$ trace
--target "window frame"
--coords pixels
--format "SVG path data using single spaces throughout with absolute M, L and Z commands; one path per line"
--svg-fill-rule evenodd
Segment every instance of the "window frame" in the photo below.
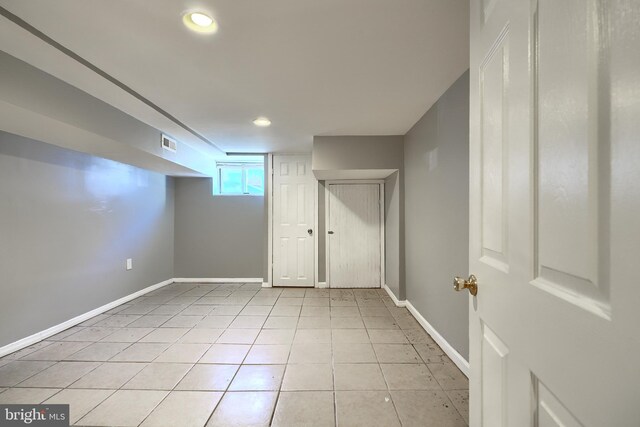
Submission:
M 264 197 L 265 193 L 266 181 L 264 174 L 265 166 L 263 162 L 221 162 L 216 164 L 217 170 L 215 190 L 215 195 L 222 196 L 260 196 Z M 241 183 L 242 193 L 222 193 L 222 171 L 226 168 L 241 169 Z M 253 169 L 256 168 L 260 168 L 263 172 L 263 179 L 262 183 L 263 187 L 263 192 L 260 194 L 252 194 L 248 192 L 247 173 L 248 169 Z

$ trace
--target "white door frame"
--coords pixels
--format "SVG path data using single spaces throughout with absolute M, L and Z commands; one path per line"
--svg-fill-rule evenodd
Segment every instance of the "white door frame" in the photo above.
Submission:
M 381 236 L 380 243 L 381 265 L 380 288 L 383 288 L 386 282 L 385 267 L 385 233 L 385 205 L 384 180 L 325 180 L 325 232 L 329 232 L 329 227 L 330 191 L 329 186 L 336 184 L 378 184 L 380 189 L 380 230 Z M 330 262 L 329 239 L 325 237 L 325 273 L 326 287 L 330 288 Z M 317 262 L 316 267 L 317 270 Z
M 273 172 L 274 156 L 311 156 L 311 153 L 267 153 L 267 191 L 266 195 L 267 199 L 267 228 L 268 252 L 267 256 L 268 268 L 267 282 L 263 283 L 261 287 L 273 287 L 273 207 Z M 315 263 L 314 274 L 314 286 L 318 288 L 318 240 L 317 236 L 318 224 L 318 181 L 313 174 L 314 178 L 314 198 L 313 202 L 314 224 L 314 249 L 315 253 L 313 258 Z

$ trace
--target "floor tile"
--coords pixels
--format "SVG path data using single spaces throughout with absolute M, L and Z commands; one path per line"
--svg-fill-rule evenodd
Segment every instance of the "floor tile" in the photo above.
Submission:
M 298 329 L 295 334 L 294 343 L 321 343 L 331 344 L 331 329 Z
M 267 319 L 267 316 L 252 316 L 246 315 L 244 316 L 237 316 L 234 320 L 229 326 L 230 329 L 260 329 Z
M 387 308 L 375 307 L 359 307 L 359 309 L 361 316 L 365 317 L 380 316 L 387 316 L 391 315 L 391 313 Z
M 286 364 L 289 356 L 291 345 L 287 344 L 283 344 L 279 345 L 253 345 L 246 358 L 243 364 Z
M 131 345 L 130 343 L 97 342 L 90 345 L 66 358 L 66 360 L 81 361 L 107 361 Z
M 269 426 L 277 397 L 277 392 L 229 392 L 224 395 L 207 424 L 207 427 L 231 427 L 252 426 L 254 427 Z
M 39 404 L 59 392 L 60 388 L 12 388 L 0 393 L 0 404 Z
M 242 365 L 233 380 L 229 388 L 230 391 L 264 391 L 279 390 L 283 378 L 285 367 L 284 365 Z
M 369 343 L 370 341 L 369 335 L 365 329 L 332 329 L 332 343 Z
M 216 306 L 209 315 L 222 316 L 237 316 L 242 310 L 244 306 L 240 305 L 240 306 L 227 305 L 225 306 Z
M 271 425 L 275 427 L 335 427 L 334 410 L 334 400 L 333 393 L 328 391 L 320 391 L 318 392 L 284 392 L 280 393 L 276 406 L 272 424 Z
M 238 365 L 208 364 L 197 364 L 186 374 L 176 387 L 176 390 L 205 391 L 225 391 L 233 379 L 239 367 Z
M 354 298 L 336 297 L 331 297 L 330 299 L 330 303 L 331 307 L 338 306 L 357 306 L 357 304 Z
M 305 297 L 330 297 L 330 290 L 328 289 L 312 288 L 307 288 L 305 292 Z
M 295 329 L 298 323 L 298 318 L 291 316 L 276 316 L 270 315 L 264 324 L 263 328 L 268 329 Z
M 437 381 L 444 390 L 469 389 L 467 377 L 451 362 L 446 363 L 441 363 L 427 364 L 428 368 L 431 372 Z
M 302 306 L 304 298 L 293 297 L 291 298 L 281 296 L 277 301 L 275 305 L 276 306 L 284 306 L 289 305 L 298 306 Z
M 336 391 L 336 415 L 338 426 L 369 427 L 398 427 L 401 425 L 390 396 L 386 391 Z
M 380 316 L 373 316 L 369 317 L 364 317 L 362 318 L 366 328 L 369 329 L 395 329 L 399 330 L 399 326 L 397 325 L 396 321 L 393 317 L 389 316 L 384 317 Z
M 117 314 L 108 317 L 95 324 L 94 326 L 103 327 L 124 327 L 128 325 L 141 317 L 140 315 L 123 315 Z
M 220 336 L 224 331 L 224 329 L 206 329 L 204 328 L 200 329 L 196 328 L 190 330 L 178 340 L 178 342 L 189 343 L 194 343 L 213 344 Z
M 440 386 L 428 369 L 426 365 L 422 364 L 382 364 L 381 367 L 390 390 L 439 390 Z
M 275 297 L 260 297 L 256 296 L 251 299 L 247 304 L 249 306 L 259 305 L 268 306 L 273 306 L 276 304 L 277 298 Z
M 145 427 L 201 427 L 205 425 L 209 417 L 222 397 L 223 394 L 219 392 L 203 392 L 181 391 L 174 391 L 169 394 L 153 411 L 140 426 Z
M 163 328 L 191 328 L 193 327 L 203 320 L 204 316 L 196 315 L 185 315 L 181 313 L 181 314 L 173 317 L 160 326 Z
M 255 344 L 292 344 L 296 330 L 294 329 L 262 329 L 256 339 Z
M 182 379 L 194 365 L 190 364 L 168 363 L 150 363 L 141 370 L 121 388 L 127 389 L 148 390 L 172 390 Z
M 300 317 L 298 324 L 298 329 L 331 329 L 331 321 L 330 317 L 306 316 L 308 317 Z
M 418 353 L 425 363 L 444 363 L 449 361 L 448 357 L 444 353 L 442 349 L 435 343 L 424 343 L 422 344 L 414 344 L 414 348 Z
M 151 362 L 170 346 L 166 343 L 134 343 L 120 353 L 113 357 L 110 361 L 115 362 Z
M 251 347 L 250 345 L 222 344 L 213 344 L 200 360 L 199 363 L 209 363 L 232 364 L 241 364 L 248 353 Z
M 98 367 L 101 363 L 93 362 L 59 362 L 26 380 L 17 385 L 20 387 L 51 387 L 62 388 L 66 387 L 93 370 Z
M 196 328 L 227 328 L 236 317 L 232 315 L 210 315 L 203 318 L 204 319 L 196 325 Z
M 412 427 L 417 427 L 434 426 L 441 427 L 466 427 L 466 423 L 443 391 L 395 391 L 391 392 L 394 403 L 403 426 Z
M 333 357 L 334 363 L 378 363 L 372 345 L 368 343 L 335 343 L 333 346 Z
M 303 306 L 299 316 L 304 317 L 326 317 L 326 318 L 330 317 L 330 307 L 307 306 Z
M 55 361 L 63 360 L 69 356 L 81 350 L 91 344 L 91 342 L 56 342 L 40 350 L 34 352 L 22 358 L 21 360 L 32 360 Z
M 152 328 L 159 327 L 167 321 L 171 319 L 171 315 L 149 314 L 141 317 L 128 325 L 129 328 Z
M 129 306 L 122 310 L 118 311 L 118 314 L 123 314 L 142 315 L 147 314 L 151 311 L 158 307 L 157 305 L 143 304 L 134 304 Z
M 422 329 L 418 329 L 404 330 L 406 336 L 410 343 L 414 344 L 429 343 L 435 343 L 431 337 Z
M 407 344 L 373 344 L 374 349 L 379 362 L 380 363 L 421 363 L 421 359 L 411 345 Z
M 450 390 L 445 392 L 467 424 L 469 424 L 469 390 Z
M 158 328 L 141 339 L 139 342 L 158 343 L 174 343 L 190 330 L 187 328 Z
M 257 336 L 261 329 L 227 329 L 220 337 L 217 341 L 217 343 L 226 344 L 253 344 Z
M 116 389 L 120 388 L 137 374 L 145 367 L 145 363 L 105 363 L 87 374 L 69 386 L 69 388 L 86 389 Z
M 62 338 L 61 341 L 68 341 L 91 342 L 99 341 L 102 339 L 119 330 L 117 328 L 101 327 L 89 327 Z
M 199 305 L 195 304 L 190 306 L 189 306 L 182 311 L 179 315 L 199 315 L 203 316 L 208 315 L 212 312 L 215 307 L 214 305 Z
M 292 345 L 292 347 L 289 359 L 289 363 L 301 364 L 324 363 L 331 363 L 331 344 L 309 343 L 297 343 Z
M 210 344 L 177 343 L 172 345 L 165 351 L 158 356 L 154 361 L 160 363 L 164 362 L 167 363 L 196 363 L 205 353 L 210 348 Z
M 46 404 L 66 404 L 70 405 L 70 422 L 72 425 L 116 391 L 114 390 L 97 390 L 75 389 L 65 389 L 56 394 L 44 402 Z
M 136 342 L 155 330 L 153 328 L 141 327 L 139 328 L 131 327 L 124 328 L 118 329 L 114 332 L 101 339 L 101 342 L 120 342 L 131 343 Z
M 176 315 L 186 308 L 188 306 L 186 305 L 170 305 L 164 304 L 166 305 L 162 305 L 150 312 L 150 314 L 157 315 L 168 315 L 172 316 Z
M 329 307 L 330 305 L 330 301 L 328 297 L 305 297 L 303 301 L 303 306 L 312 306 Z
M 360 317 L 361 315 L 360 311 L 359 311 L 358 307 L 354 306 L 340 307 L 342 306 L 335 306 L 331 308 L 330 313 L 332 317 Z
M 331 317 L 331 328 L 338 329 L 357 329 L 365 327 L 361 317 Z
M 280 306 L 276 307 L 273 307 L 270 312 L 270 316 L 276 316 L 283 317 L 281 316 L 299 317 L 301 310 L 302 306 Z M 252 306 L 247 306 L 248 309 Z
M 382 372 L 379 365 L 377 363 L 373 364 L 338 364 L 334 365 L 335 381 L 335 390 L 387 390 L 387 386 L 384 379 Z
M 241 316 L 268 316 L 272 309 L 272 307 L 270 306 L 247 306 L 238 314 Z
M 293 391 L 318 390 L 333 390 L 333 374 L 331 364 L 288 364 L 286 368 L 282 386 L 282 390 Z
M 56 342 L 45 340 L 31 345 L 22 349 L 9 354 L 1 358 L 0 357 L 0 362 L 8 363 L 12 360 L 20 359 L 26 356 L 51 345 Z M 80 330 L 81 329 L 76 329 L 76 332 Z
M 0 367 L 0 386 L 5 387 L 11 387 L 52 366 L 55 362 L 45 361 L 24 361 L 20 360 L 18 361 L 13 361 L 5 365 Z
M 405 344 L 409 343 L 405 335 L 402 330 L 388 329 L 369 329 L 368 332 L 370 339 L 372 343 L 386 343 Z
M 166 391 L 118 390 L 77 422 L 84 426 L 138 426 L 167 395 Z

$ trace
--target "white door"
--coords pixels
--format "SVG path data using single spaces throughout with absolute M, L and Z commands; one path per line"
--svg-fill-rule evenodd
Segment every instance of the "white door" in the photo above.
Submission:
M 488 427 L 571 426 L 617 427 L 640 426 L 640 287 L 636 268 L 640 263 L 640 24 L 640 3 L 636 0 L 471 0 L 470 195 L 470 271 L 478 277 L 478 297 L 470 297 L 470 393 L 471 425 Z
M 330 288 L 381 288 L 381 247 L 382 241 L 380 184 L 353 184 L 328 184 L 329 192 L 327 223 L 328 241 L 327 261 L 329 269 L 328 281 Z
M 302 286 L 313 287 L 315 267 L 314 260 L 314 227 L 315 216 L 314 186 L 318 184 L 311 170 L 311 159 L 309 155 L 275 155 L 273 159 L 273 286 Z

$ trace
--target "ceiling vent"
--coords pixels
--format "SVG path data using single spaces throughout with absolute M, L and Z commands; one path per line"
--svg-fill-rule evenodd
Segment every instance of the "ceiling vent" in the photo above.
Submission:
M 162 148 L 171 152 L 176 153 L 177 151 L 177 141 L 163 134 L 162 135 L 161 140 Z

